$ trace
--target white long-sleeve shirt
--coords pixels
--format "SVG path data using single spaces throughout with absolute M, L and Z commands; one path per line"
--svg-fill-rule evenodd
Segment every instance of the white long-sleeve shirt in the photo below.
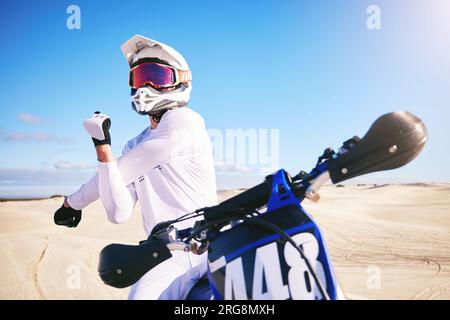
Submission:
M 202 117 L 190 108 L 184 107 L 166 111 L 156 129 L 146 129 L 128 142 L 123 150 L 123 155 L 114 162 L 99 162 L 98 173 L 79 189 L 68 197 L 67 201 L 71 207 L 80 210 L 100 197 L 109 220 L 114 223 L 126 222 L 131 216 L 135 203 L 139 199 L 145 232 L 148 236 L 155 225 L 160 222 L 173 219 L 199 208 L 217 204 L 216 185 L 211 145 Z M 195 279 L 200 271 L 190 268 L 199 265 L 200 260 L 190 254 L 174 252 L 174 257 L 149 272 L 131 289 L 130 298 L 158 298 L 165 289 L 164 297 L 181 299 L 191 287 L 190 283 L 186 284 L 184 273 L 192 272 Z M 184 279 L 184 284 L 177 284 L 173 294 L 167 294 L 166 288 L 176 278 Z M 193 225 L 189 220 L 176 225 L 180 228 L 186 228 Z

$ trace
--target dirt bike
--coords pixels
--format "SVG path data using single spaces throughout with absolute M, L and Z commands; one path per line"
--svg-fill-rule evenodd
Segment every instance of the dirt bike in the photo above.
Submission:
M 413 160 L 422 150 L 427 140 L 427 132 L 424 123 L 410 112 L 392 112 L 382 116 L 375 121 L 362 139 L 356 136 L 344 142 L 337 152 L 328 147 L 319 158 L 314 168 L 309 172 L 301 171 L 293 177 L 282 169 L 266 177 L 265 181 L 215 206 L 202 208 L 173 220 L 156 225 L 148 239 L 137 245 L 110 244 L 100 252 L 99 275 L 106 284 L 120 288 L 130 286 L 151 269 L 171 257 L 171 251 L 178 250 L 201 252 L 207 251 L 208 259 L 207 276 L 199 281 L 190 292 L 187 299 L 205 299 L 209 297 L 195 292 L 207 292 L 215 299 L 274 299 L 278 300 L 291 299 L 297 300 L 310 299 L 340 299 L 344 297 L 337 283 L 331 260 L 321 231 L 311 215 L 304 210 L 300 203 L 306 198 L 316 202 L 319 198 L 318 190 L 326 183 L 330 181 L 334 184 L 368 173 L 398 168 Z M 192 228 L 181 230 L 175 228 L 176 223 L 188 219 L 197 219 Z

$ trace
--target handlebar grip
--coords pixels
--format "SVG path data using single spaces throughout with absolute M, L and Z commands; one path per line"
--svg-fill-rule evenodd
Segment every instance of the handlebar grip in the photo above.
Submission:
M 260 208 L 268 202 L 271 192 L 271 179 L 267 178 L 264 182 L 253 187 L 235 196 L 220 203 L 219 205 L 212 207 L 206 209 L 204 215 L 205 220 L 208 222 L 212 220 L 216 220 L 228 218 L 237 218 L 246 214 L 246 212 Z

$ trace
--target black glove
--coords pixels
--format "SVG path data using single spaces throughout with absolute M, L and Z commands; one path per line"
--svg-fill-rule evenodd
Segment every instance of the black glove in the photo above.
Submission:
M 74 227 L 78 227 L 77 226 L 81 220 L 81 215 L 82 211 L 80 210 L 76 210 L 70 207 L 64 207 L 64 205 L 63 205 L 55 212 L 54 216 L 54 220 L 55 224 L 65 226 L 70 228 Z
M 111 126 L 111 122 L 110 118 L 108 118 L 104 120 L 102 124 L 102 128 L 104 133 L 105 139 L 101 140 L 95 139 L 97 138 L 92 138 L 93 141 L 95 146 L 102 145 L 106 144 L 111 145 L 111 138 L 109 130 Z
M 111 122 L 110 118 L 106 115 L 98 111 L 96 111 L 92 116 L 84 121 L 83 125 L 90 136 L 91 136 L 95 146 L 107 144 L 111 145 L 111 138 L 109 130 L 111 126 Z

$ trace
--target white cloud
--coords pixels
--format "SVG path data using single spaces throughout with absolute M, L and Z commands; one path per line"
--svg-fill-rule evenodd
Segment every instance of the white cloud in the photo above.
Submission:
M 48 196 L 56 194 L 69 194 L 73 192 L 83 184 L 87 182 L 95 173 L 93 170 L 64 170 L 64 171 L 46 167 L 36 168 L 14 168 L 0 167 L 0 198 L 19 197 L 29 197 Z
M 93 170 L 67 170 L 63 171 L 51 168 L 14 168 L 0 167 L 0 185 L 5 188 L 19 186 L 54 186 L 75 185 L 80 184 L 85 182 L 94 174 Z
M 254 186 L 264 181 L 264 176 L 256 175 L 232 174 L 234 175 L 224 174 L 217 174 L 216 179 L 217 177 L 217 182 L 218 190 L 223 190 L 240 188 L 249 188 Z
M 216 172 L 225 173 L 238 173 L 243 174 L 243 173 L 247 174 L 256 172 L 255 170 L 246 166 L 240 165 L 233 163 L 224 162 L 220 161 L 215 161 L 214 165 Z
M 95 166 L 84 163 L 74 163 L 67 161 L 66 161 L 61 160 L 54 163 L 54 167 L 57 169 L 70 170 L 80 170 L 93 169 L 94 167 Z
M 72 139 L 58 136 L 57 135 L 43 132 L 26 133 L 22 132 L 11 132 L 7 133 L 1 132 L 0 136 L 0 140 L 4 141 L 13 142 L 54 142 L 62 144 L 72 143 L 73 141 Z
M 39 117 L 30 113 L 19 113 L 17 117 L 18 120 L 24 122 L 28 123 L 35 124 L 43 122 L 42 118 Z

